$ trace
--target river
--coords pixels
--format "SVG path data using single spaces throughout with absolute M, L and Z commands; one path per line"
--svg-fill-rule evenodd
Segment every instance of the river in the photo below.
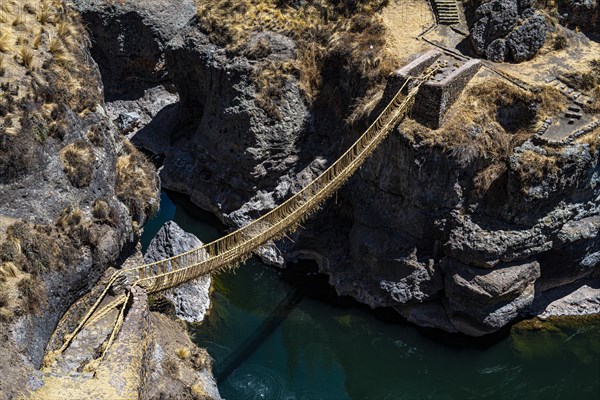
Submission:
M 252 259 L 236 271 L 215 275 L 211 312 L 203 324 L 190 327 L 190 334 L 197 344 L 207 349 L 215 361 L 214 370 L 219 379 L 219 389 L 224 399 L 231 400 L 254 399 L 325 400 L 468 399 L 598 399 L 600 392 L 600 322 L 569 325 L 538 331 L 514 330 L 491 342 L 465 338 L 458 340 L 439 340 L 408 324 L 392 322 L 379 318 L 370 310 L 357 305 L 336 305 L 307 296 L 282 278 L 280 271 Z M 172 220 L 205 242 L 222 235 L 222 228 L 215 217 L 194 207 L 181 195 L 162 193 L 160 213 L 146 225 L 142 243 L 144 248 L 164 222 Z

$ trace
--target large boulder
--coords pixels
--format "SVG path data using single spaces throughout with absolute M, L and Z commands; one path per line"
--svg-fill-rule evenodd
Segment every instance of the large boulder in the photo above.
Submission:
M 183 284 L 164 293 L 164 297 L 172 303 L 175 307 L 175 313 L 177 317 L 191 323 L 202 321 L 210 306 L 210 290 L 211 280 L 210 275 L 207 275 Z M 195 236 L 182 230 L 175 222 L 169 221 L 161 228 L 155 237 L 151 242 L 144 256 L 145 263 L 149 263 L 172 257 L 198 247 L 202 246 L 202 242 Z
M 530 0 L 492 0 L 482 4 L 475 12 L 476 21 L 471 28 L 471 42 L 477 54 L 495 62 L 510 61 L 522 62 L 533 58 L 545 42 L 547 26 L 544 16 L 532 8 Z
M 520 62 L 532 59 L 539 50 L 545 43 L 547 30 L 546 21 L 543 15 L 537 14 L 529 18 L 521 25 L 513 30 L 508 36 L 506 41 L 512 58 L 515 62 Z
M 534 299 L 534 284 L 536 279 L 540 277 L 540 265 L 537 261 L 506 264 L 491 270 L 483 270 L 465 265 L 449 258 L 444 262 L 445 278 L 445 284 L 448 313 L 452 324 L 461 332 L 474 336 L 481 336 L 498 330 L 514 319 L 531 305 Z

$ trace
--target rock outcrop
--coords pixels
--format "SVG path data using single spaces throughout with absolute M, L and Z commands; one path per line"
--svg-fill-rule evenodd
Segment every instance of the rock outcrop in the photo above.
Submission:
M 210 306 L 210 292 L 211 280 L 210 275 L 207 275 L 181 285 L 176 288 L 167 291 L 161 294 L 174 305 L 176 317 L 191 323 L 197 323 L 202 322 L 206 313 Z M 192 234 L 184 231 L 174 222 L 170 221 L 163 226 L 151 242 L 144 256 L 144 262 L 149 263 L 166 259 L 193 249 L 202 246 L 202 242 Z
M 544 16 L 533 8 L 531 0 L 491 0 L 480 5 L 475 12 L 475 21 L 471 29 L 471 41 L 477 54 L 495 62 L 510 61 L 521 62 L 533 58 L 545 43 L 547 30 L 547 24 Z
M 445 282 L 445 293 L 448 311 L 451 322 L 459 331 L 476 336 L 494 332 L 511 322 L 524 310 L 532 304 L 535 295 L 534 282 L 541 276 L 538 262 L 515 264 L 511 264 L 485 271 L 465 265 L 448 258 L 444 266 Z
M 594 33 L 600 33 L 600 2 L 597 0 L 569 0 L 558 2 L 557 7 L 558 8 L 559 20 L 563 25 L 573 28 L 577 27 L 586 31 Z
M 35 76 L 24 69 L 3 64 L 12 72 L 2 75 L 2 116 L 10 114 L 12 129 L 7 124 L 0 127 L 0 281 L 2 300 L 0 307 L 0 371 L 4 378 L 0 383 L 0 399 L 18 397 L 39 385 L 38 375 L 46 347 L 57 325 L 67 310 L 96 283 L 110 265 L 120 265 L 139 239 L 139 228 L 158 205 L 158 178 L 155 170 L 135 148 L 125 141 L 107 115 L 102 98 L 102 86 L 99 73 L 90 56 L 85 30 L 69 5 L 54 1 L 46 10 L 46 24 L 39 27 L 39 47 L 32 61 L 35 65 Z M 28 42 L 41 23 L 33 13 L 27 13 L 16 3 L 6 4 L 3 13 L 23 13 L 18 16 L 29 29 L 19 31 L 20 40 Z M 47 47 L 52 40 L 66 59 L 70 68 L 61 68 L 48 61 L 52 56 Z M 68 28 L 61 38 L 69 37 L 69 43 L 58 40 L 58 25 Z M 135 188 L 129 187 L 135 177 Z
M 144 90 L 169 81 L 168 71 L 165 67 L 165 46 L 169 39 L 175 36 L 196 13 L 195 0 L 176 0 L 168 2 L 153 0 L 144 2 L 142 7 L 140 2 L 132 1 L 122 1 L 108 2 L 92 0 L 72 0 L 73 4 L 85 20 L 93 38 L 91 50 L 91 54 L 99 65 L 106 97 L 110 100 L 131 100 L 142 96 Z
M 148 297 L 142 288 L 134 286 L 131 290 L 131 301 L 121 328 L 104 355 L 102 362 L 98 363 L 98 349 L 105 345 L 114 328 L 114 321 L 121 310 L 113 309 L 108 314 L 85 327 L 75 338 L 69 347 L 49 365 L 44 367 L 32 399 L 56 399 L 60 398 L 128 400 L 135 399 L 145 400 L 156 399 L 196 399 L 217 400 L 221 399 L 211 370 L 212 360 L 205 350 L 197 347 L 176 321 L 160 313 L 150 311 Z M 114 271 L 110 270 L 103 278 L 101 284 L 93 288 L 92 302 L 101 291 Z M 139 250 L 125 262 L 128 267 L 138 265 L 143 258 Z M 76 304 L 72 314 L 67 314 L 68 321 L 78 313 L 77 309 L 86 309 L 86 304 Z M 88 303 L 87 298 L 82 298 L 81 303 Z M 54 337 L 60 343 L 59 332 Z M 94 366 L 94 373 L 90 372 L 90 366 Z

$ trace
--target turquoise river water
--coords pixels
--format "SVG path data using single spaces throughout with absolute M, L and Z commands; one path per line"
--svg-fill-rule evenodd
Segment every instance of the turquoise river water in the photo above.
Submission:
M 215 361 L 214 368 L 223 398 L 229 400 L 261 399 L 354 400 L 439 399 L 600 399 L 600 323 L 594 322 L 538 331 L 515 330 L 494 342 L 483 345 L 478 341 L 463 338 L 462 342 L 435 339 L 409 324 L 385 322 L 368 309 L 358 306 L 339 306 L 302 296 L 280 276 L 280 271 L 252 259 L 236 271 L 215 276 L 211 313 L 202 325 L 190 327 L 193 341 L 207 349 Z M 147 224 L 142 240 L 144 248 L 165 221 L 174 220 L 185 230 L 193 233 L 206 242 L 223 234 L 217 221 L 206 213 L 195 208 L 183 196 L 163 193 L 160 213 Z

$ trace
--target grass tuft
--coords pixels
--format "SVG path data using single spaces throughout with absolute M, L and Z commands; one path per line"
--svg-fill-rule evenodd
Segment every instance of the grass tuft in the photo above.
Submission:
M 72 24 L 69 23 L 65 21 L 62 21 L 58 23 L 56 27 L 58 35 L 63 40 L 68 37 L 72 34 Z
M 191 387 L 190 390 L 195 399 L 200 400 L 206 400 L 211 398 L 209 394 L 206 391 L 204 386 L 202 382 L 198 382 Z
M 139 151 L 130 143 L 126 142 L 125 150 L 126 154 L 119 157 L 116 162 L 116 191 L 117 197 L 127 205 L 135 221 L 140 222 L 147 217 L 155 214 L 158 210 L 158 184 L 154 167 L 144 154 Z
M 189 348 L 185 347 L 181 347 L 177 349 L 176 352 L 177 355 L 180 359 L 185 360 L 189 359 L 191 356 L 191 352 Z
M 52 36 L 49 42 L 48 49 L 51 54 L 55 56 L 64 52 L 63 46 L 61 41 L 58 37 L 54 36 L 53 38 Z
M 0 31 L 0 52 L 7 53 L 14 51 L 14 37 L 12 31 Z
M 86 187 L 91 183 L 92 175 L 94 170 L 95 158 L 91 145 L 87 142 L 82 140 L 79 140 L 65 147 L 60 153 L 60 159 L 63 165 L 63 169 L 72 185 L 79 188 Z
M 0 265 L 0 280 L 5 280 L 8 278 L 17 278 L 20 274 L 20 270 L 14 262 L 5 262 Z
M 24 66 L 29 70 L 31 71 L 33 68 L 34 58 L 34 54 L 31 50 L 24 46 L 19 49 L 19 50 L 18 54 L 20 59 L 20 63 Z
M 53 22 L 53 18 L 52 11 L 48 3 L 44 2 L 43 2 L 37 14 L 37 18 L 40 23 L 42 24 L 51 23 Z
M 12 26 L 16 27 L 24 24 L 24 19 L 21 13 L 17 13 L 12 22 Z
M 42 42 L 43 34 L 43 29 L 40 28 L 34 37 L 32 44 L 33 48 L 37 50 Z

